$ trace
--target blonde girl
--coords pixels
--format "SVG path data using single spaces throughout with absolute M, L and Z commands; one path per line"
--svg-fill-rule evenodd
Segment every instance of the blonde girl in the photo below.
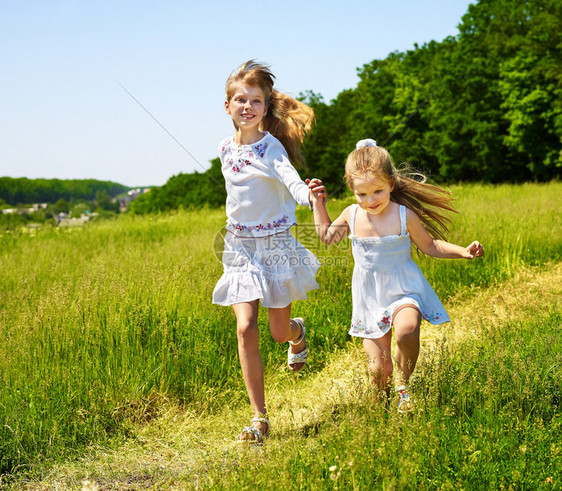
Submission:
M 267 417 L 264 389 L 264 372 L 259 346 L 258 311 L 259 303 L 268 309 L 269 329 L 274 340 L 280 343 L 289 342 L 288 363 L 292 371 L 300 371 L 306 362 L 308 353 L 303 318 L 290 318 L 292 301 L 307 299 L 307 291 L 318 288 L 315 277 L 319 264 L 315 256 L 298 242 L 291 234 L 291 227 L 296 224 L 295 205 L 310 206 L 309 189 L 290 162 L 303 163 L 300 147 L 305 134 L 311 127 L 314 112 L 308 106 L 274 89 L 274 76 L 267 66 L 251 60 L 238 67 L 227 79 L 225 109 L 233 121 L 235 133 L 220 142 L 219 151 L 227 192 L 226 209 L 227 219 L 223 258 L 224 273 L 213 291 L 213 303 L 232 307 L 237 321 L 238 351 L 245 384 L 254 413 L 253 423 L 242 430 L 238 440 L 261 443 L 270 433 L 270 423 Z
M 433 324 L 440 324 L 450 320 L 439 299 L 411 257 L 411 241 L 423 253 L 436 258 L 457 258 L 472 259 L 483 255 L 483 248 L 476 240 L 466 248 L 444 241 L 447 231 L 445 212 L 453 210 L 450 192 L 426 183 L 423 177 L 419 180 L 408 177 L 396 169 L 388 152 L 369 139 L 358 142 L 356 150 L 348 156 L 345 168 L 345 178 L 358 203 L 346 208 L 332 224 L 325 206 L 325 188 L 317 178 L 308 184 L 313 195 L 314 217 L 320 239 L 327 244 L 338 242 L 350 233 L 355 264 L 352 280 L 352 296 L 353 310 L 349 334 L 362 339 L 375 386 L 390 394 L 390 378 L 393 372 L 391 349 L 392 326 L 394 326 L 396 353 L 395 389 L 398 395 L 398 411 L 403 412 L 411 409 L 408 382 L 417 362 L 420 346 L 420 326 L 422 317 Z

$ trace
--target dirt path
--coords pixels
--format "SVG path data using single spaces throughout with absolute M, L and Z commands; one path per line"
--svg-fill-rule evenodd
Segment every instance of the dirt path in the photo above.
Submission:
M 194 470 L 204 473 L 210 462 L 227 458 L 238 450 L 233 438 L 240 429 L 240 422 L 247 418 L 248 406 L 240 408 L 225 408 L 221 414 L 213 415 L 188 413 L 172 406 L 156 421 L 139 430 L 138 437 L 129 441 L 117 450 L 94 448 L 78 462 L 57 466 L 40 482 L 21 484 L 28 489 L 141 489 L 182 489 L 187 481 L 193 483 Z M 543 271 L 529 270 L 521 271 L 515 278 L 484 290 L 476 290 L 455 299 L 447 306 L 452 322 L 444 327 L 437 327 L 425 324 L 422 329 L 422 357 L 429 346 L 442 336 L 446 336 L 449 343 L 468 336 L 479 336 L 509 320 L 525 320 L 547 306 L 551 309 L 561 310 L 562 266 L 560 262 Z M 273 431 L 282 438 L 272 438 L 267 445 L 284 445 L 284 435 L 291 436 L 296 431 L 303 435 L 315 430 L 325 417 L 336 407 L 350 402 L 369 387 L 362 350 L 359 343 L 354 343 L 347 350 L 335 355 L 323 370 L 311 378 L 299 382 L 297 376 L 291 386 L 269 387 L 267 395 Z M 93 475 L 96 483 L 84 483 Z

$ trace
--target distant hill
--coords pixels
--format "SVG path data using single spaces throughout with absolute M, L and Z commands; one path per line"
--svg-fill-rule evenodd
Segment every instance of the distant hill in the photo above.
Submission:
M 0 177 L 0 199 L 6 203 L 15 206 L 19 204 L 44 203 L 55 203 L 61 198 L 70 202 L 77 200 L 94 200 L 97 192 L 104 191 L 110 196 L 114 197 L 133 188 L 109 181 L 100 181 L 92 179 L 75 179 L 71 180 L 51 179 L 34 179 L 22 178 Z

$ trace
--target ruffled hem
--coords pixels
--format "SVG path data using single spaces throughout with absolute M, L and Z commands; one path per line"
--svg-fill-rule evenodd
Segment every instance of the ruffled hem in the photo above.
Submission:
M 449 317 L 445 310 L 439 311 L 432 309 L 424 309 L 422 304 L 416 299 L 409 297 L 405 297 L 393 302 L 387 309 L 380 309 L 376 312 L 359 314 L 353 313 L 349 335 L 362 338 L 377 339 L 382 337 L 391 329 L 394 317 L 398 309 L 406 305 L 413 305 L 419 310 L 425 320 L 435 325 L 437 325 L 450 321 Z
M 255 300 L 259 300 L 262 306 L 266 308 L 282 308 L 297 300 L 304 300 L 308 298 L 306 292 L 320 287 L 314 278 L 318 268 L 313 267 L 309 269 L 302 268 L 291 274 L 282 275 L 278 274 L 268 278 L 268 275 L 254 271 L 236 272 L 225 272 L 219 280 L 213 292 L 213 303 L 224 306 Z
M 228 234 L 225 238 L 225 248 L 223 254 L 224 272 L 213 291 L 213 303 L 225 306 L 258 299 L 264 308 L 282 308 L 297 300 L 308 299 L 306 292 L 318 288 L 315 277 L 320 265 L 318 259 L 292 236 L 291 231 L 287 231 L 263 238 L 245 239 Z

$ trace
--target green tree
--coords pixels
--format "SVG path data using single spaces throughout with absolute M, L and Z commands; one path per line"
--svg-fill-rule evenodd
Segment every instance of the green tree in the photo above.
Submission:
M 521 13 L 525 20 L 526 29 L 524 33 L 513 38 L 512 43 L 517 49 L 513 56 L 500 64 L 500 88 L 503 98 L 502 107 L 509 125 L 503 141 L 512 156 L 523 161 L 532 175 L 538 179 L 545 180 L 553 177 L 562 166 L 562 69 L 562 38 L 560 32 L 560 20 L 562 16 L 562 3 L 546 0 L 529 2 Z
M 69 213 L 70 209 L 70 205 L 69 204 L 64 198 L 60 198 L 52 207 L 52 211 L 56 214 L 63 213 Z
M 76 204 L 72 207 L 71 213 L 71 217 L 74 218 L 80 218 L 83 214 L 87 214 L 90 210 L 90 206 L 87 203 L 81 202 Z
M 180 208 L 199 208 L 205 206 L 219 206 L 224 205 L 226 198 L 224 179 L 221 172 L 220 158 L 216 158 L 211 161 L 211 167 L 204 173 L 195 172 L 188 174 L 180 174 L 173 176 L 161 187 L 152 189 L 147 193 L 140 196 L 130 204 L 129 211 L 135 214 L 157 213 Z
M 355 91 L 347 90 L 338 95 L 337 99 L 330 104 L 325 104 L 320 96 L 312 93 L 305 94 L 304 100 L 315 110 L 315 127 L 313 131 L 305 140 L 303 155 L 308 169 L 300 171 L 302 177 L 310 176 L 322 178 L 327 184 L 331 184 L 330 194 L 339 194 L 343 189 L 343 170 L 348 151 L 348 142 L 350 138 L 350 129 L 349 125 L 352 121 L 347 112 L 355 109 Z
M 429 172 L 435 179 L 448 181 L 473 180 L 494 182 L 534 180 L 547 180 L 559 175 L 562 167 L 562 69 L 560 27 L 562 3 L 554 0 L 483 0 L 470 5 L 459 26 L 459 34 L 438 43 L 434 41 L 404 53 L 392 53 L 384 60 L 374 60 L 359 70 L 359 81 L 356 88 L 344 91 L 327 105 L 319 94 L 308 92 L 302 97 L 316 111 L 316 125 L 306 141 L 305 154 L 309 168 L 334 189 L 341 189 L 344 159 L 359 139 L 370 137 L 389 148 L 396 161 L 407 160 Z
M 101 209 L 101 210 L 117 212 L 118 210 L 118 202 L 114 201 L 106 190 L 101 190 L 96 192 L 95 199 L 96 204 L 97 208 Z
M 439 71 L 443 52 L 452 50 L 456 42 L 453 38 L 449 38 L 441 43 L 431 42 L 421 47 L 417 46 L 404 54 L 394 68 L 394 83 L 393 98 L 387 113 L 382 117 L 387 134 L 378 138 L 379 144 L 388 148 L 397 163 L 404 161 L 412 163 L 415 167 L 422 168 L 428 173 L 438 176 L 439 172 L 439 164 L 427 140 L 427 136 L 432 127 L 432 108 L 440 95 L 440 87 Z

